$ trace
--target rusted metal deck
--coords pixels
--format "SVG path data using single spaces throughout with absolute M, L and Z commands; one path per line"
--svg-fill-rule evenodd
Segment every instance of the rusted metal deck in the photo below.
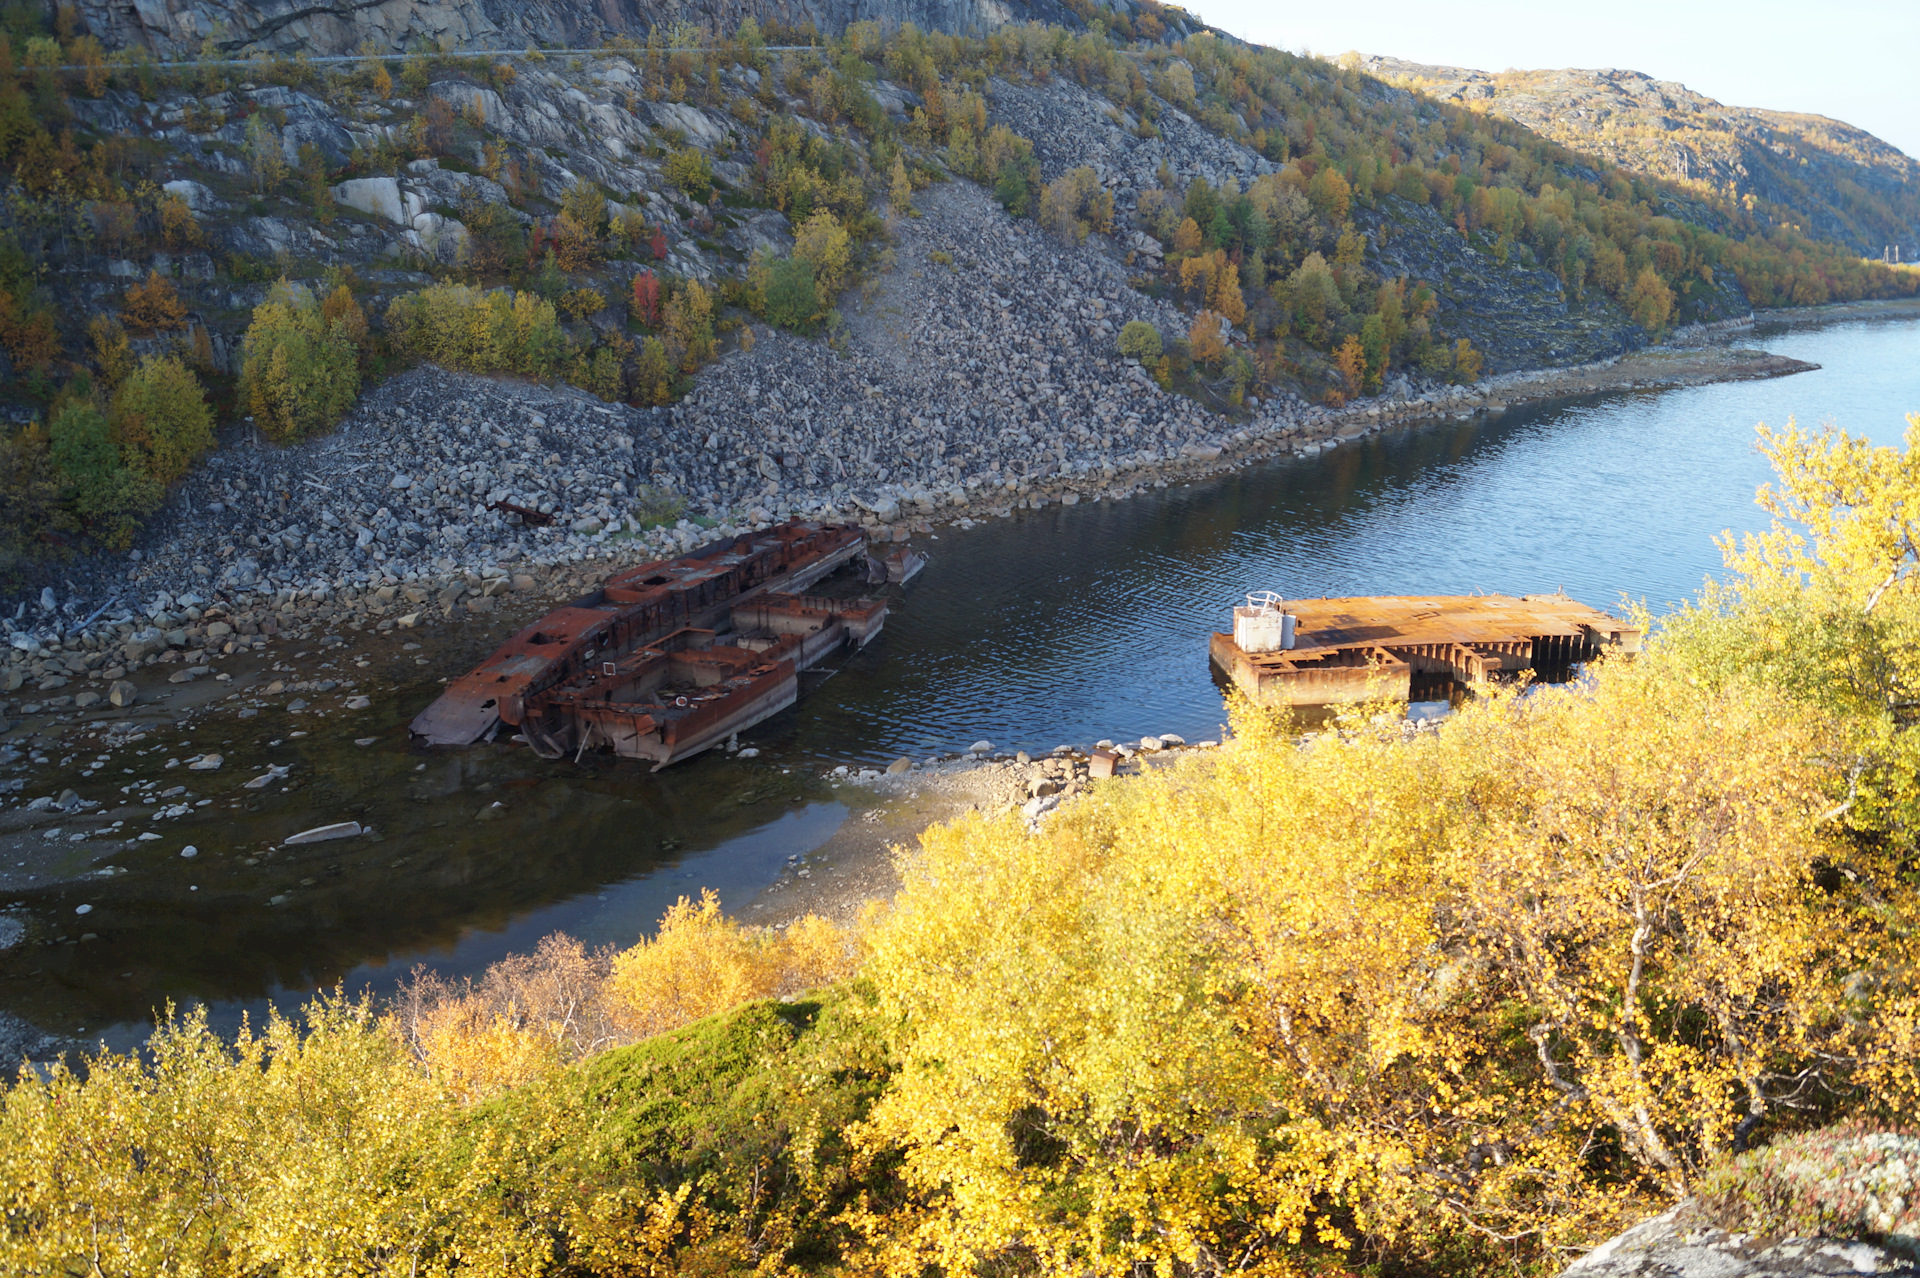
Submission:
M 798 696 L 799 674 L 842 648 L 862 648 L 882 631 L 887 611 L 886 603 L 868 599 L 840 600 L 767 592 L 732 608 L 732 632 L 684 628 L 617 661 L 611 659 L 527 700 L 521 729 L 531 747 L 546 757 L 578 756 L 590 749 L 607 749 L 623 757 L 653 761 L 655 770 L 709 748 L 794 703 Z
M 680 630 L 711 630 L 727 621 L 738 604 L 770 591 L 803 591 L 840 567 L 864 556 L 867 538 L 858 526 L 820 524 L 795 520 L 770 529 L 716 542 L 675 560 L 650 562 L 609 577 L 601 588 L 556 609 L 519 632 L 467 674 L 455 681 L 409 725 L 412 734 L 430 745 L 468 745 L 487 737 L 503 724 L 516 728 L 524 721 L 529 701 Z
M 1376 699 L 1414 700 L 1415 682 L 1480 684 L 1529 672 L 1542 680 L 1564 680 L 1574 664 L 1592 660 L 1602 652 L 1637 653 L 1642 631 L 1604 612 L 1557 594 L 1524 596 L 1392 596 L 1283 600 L 1271 595 L 1250 597 L 1248 606 L 1235 609 L 1235 633 L 1211 635 L 1210 661 L 1234 686 L 1255 703 L 1274 708 L 1316 708 Z

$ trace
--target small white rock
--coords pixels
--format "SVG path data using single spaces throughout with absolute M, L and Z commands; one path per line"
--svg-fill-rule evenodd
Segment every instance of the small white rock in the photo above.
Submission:
M 193 845 L 187 845 L 180 853 L 181 858 L 192 859 L 198 855 L 197 847 Z
M 993 750 L 993 745 L 991 741 L 983 739 L 974 743 L 969 749 L 971 753 L 981 755 L 989 753 Z
M 92 904 L 82 904 L 75 908 L 76 915 L 85 915 L 91 913 L 93 909 Z

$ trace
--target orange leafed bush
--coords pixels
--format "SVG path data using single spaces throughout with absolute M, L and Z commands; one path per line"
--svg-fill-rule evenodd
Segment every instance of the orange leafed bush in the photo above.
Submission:
M 8 291 L 0 288 L 0 343 L 16 365 L 24 368 L 43 367 L 59 356 L 61 348 L 59 338 L 51 313 L 44 310 L 28 314 L 25 307 Z
M 187 310 L 171 282 L 152 270 L 146 282 L 129 287 L 126 291 L 123 313 L 128 324 L 136 328 L 155 331 L 170 331 L 185 327 Z
M 1192 358 L 1196 364 L 1215 364 L 1225 356 L 1226 345 L 1221 329 L 1221 315 L 1209 310 L 1202 310 L 1195 318 L 1188 335 Z

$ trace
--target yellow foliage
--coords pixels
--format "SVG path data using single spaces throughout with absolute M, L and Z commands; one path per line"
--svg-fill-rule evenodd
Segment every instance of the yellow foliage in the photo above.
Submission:
M 422 1050 L 428 1074 L 461 1102 L 473 1102 L 545 1076 L 562 1064 L 556 1042 L 549 1036 L 515 1022 L 520 1019 L 510 1014 L 492 1014 L 474 998 L 451 1001 L 435 1009 L 427 1024 L 423 1027 Z
M 912 211 L 912 184 L 902 159 L 896 155 L 890 176 L 889 203 L 894 212 L 903 214 Z
M 1454 372 L 1455 380 L 1464 384 L 1469 384 L 1477 380 L 1483 367 L 1483 354 L 1472 347 L 1469 339 L 1461 338 L 1456 341 L 1454 357 Z
M 607 303 L 605 296 L 597 290 L 590 288 L 578 288 L 567 292 L 560 299 L 560 306 L 576 321 L 583 321 L 606 309 Z
M 851 257 L 851 244 L 849 235 L 837 217 L 829 211 L 821 210 L 810 216 L 795 232 L 794 257 L 805 259 L 813 265 L 822 295 L 831 300 L 845 283 Z
M 1175 232 L 1173 244 L 1176 253 L 1197 253 L 1203 242 L 1202 232 L 1194 218 L 1188 217 L 1182 220 Z
M 134 366 L 128 337 L 123 326 L 111 316 L 103 313 L 94 315 L 88 322 L 88 332 L 93 347 L 95 367 L 105 388 L 110 392 L 121 383 Z
M 182 249 L 200 244 L 205 237 L 186 199 L 168 192 L 158 199 L 156 207 L 159 219 L 162 242 L 170 249 Z
M 1214 289 L 1219 264 L 1214 254 L 1197 254 L 1180 261 L 1178 270 L 1181 289 L 1196 296 L 1203 305 Z
M 1357 396 L 1363 392 L 1366 367 L 1366 354 L 1358 336 L 1349 335 L 1333 354 L 1333 363 L 1342 383 L 1341 389 L 1348 397 Z
M 1216 250 L 1217 267 L 1209 293 L 1207 305 L 1237 326 L 1245 325 L 1247 312 L 1240 282 L 1239 268 L 1227 261 L 1223 250 Z
M 1071 170 L 1042 189 L 1038 221 L 1064 239 L 1078 243 L 1090 232 L 1108 233 L 1112 230 L 1113 198 L 1090 166 L 1082 166 Z
M 1226 344 L 1222 331 L 1221 316 L 1209 310 L 1203 310 L 1196 315 L 1188 335 L 1188 339 L 1192 357 L 1197 364 L 1215 365 L 1225 356 Z
M 853 971 L 851 940 L 833 922 L 810 915 L 777 934 L 746 929 L 721 913 L 718 897 L 709 889 L 696 904 L 683 896 L 663 918 L 655 937 L 615 956 L 607 987 L 619 1025 L 637 1037 L 648 1037 L 755 999 L 803 991 L 837 980 Z
M 679 362 L 684 371 L 693 372 L 711 358 L 715 348 L 712 320 L 712 299 L 698 280 L 689 280 L 681 290 L 675 292 L 665 307 L 665 325 L 670 339 L 679 352 Z
M 505 1215 L 490 1183 L 504 1164 L 501 1150 L 488 1138 L 466 1139 L 438 1087 L 417 1070 L 364 1004 L 324 1001 L 310 1006 L 303 1026 L 273 1016 L 264 1034 L 225 1047 L 207 1029 L 202 1012 L 167 1021 L 150 1040 L 151 1069 L 136 1055 L 102 1054 L 88 1061 L 84 1079 L 61 1064 L 44 1077 L 25 1071 L 6 1093 L 0 1119 L 0 1182 L 7 1186 L 10 1227 L 0 1234 L 0 1269 L 10 1273 L 374 1275 L 526 1272 L 538 1252 L 529 1230 Z
M 1820 822 L 1833 782 L 1831 727 L 1753 685 L 1703 697 L 1667 667 L 1605 667 L 1592 690 L 1489 696 L 1459 713 L 1444 732 L 1408 741 L 1397 724 L 1358 717 L 1301 748 L 1290 731 L 1241 709 L 1233 747 L 1168 775 L 1131 782 L 1041 833 L 976 817 L 930 832 L 903 866 L 904 892 L 865 969 L 900 1025 L 902 1065 L 864 1135 L 871 1149 L 905 1145 L 909 1180 L 931 1205 L 911 1239 L 919 1257 L 953 1271 L 1018 1247 L 1048 1270 L 1108 1273 L 1171 1262 L 1208 1269 L 1262 1239 L 1340 1236 L 1342 1222 L 1376 1237 L 1454 1219 L 1499 1232 L 1538 1231 L 1549 1245 L 1592 1238 L 1615 1223 L 1631 1192 L 1678 1198 L 1742 1118 L 1789 1101 L 1797 1067 L 1867 1047 L 1834 1011 L 1839 977 L 1863 956 L 1835 954 L 1830 920 L 1801 884 L 1830 849 Z M 1623 1151 L 1612 1175 L 1589 1178 L 1586 1154 L 1596 1129 L 1611 1132 Z M 1910 1015 L 1881 1028 L 1883 1043 L 1911 1032 Z

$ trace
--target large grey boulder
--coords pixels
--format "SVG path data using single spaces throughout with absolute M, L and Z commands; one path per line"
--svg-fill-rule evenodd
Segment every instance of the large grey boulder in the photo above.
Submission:
M 422 210 L 410 209 L 402 194 L 398 183 L 394 178 L 381 176 L 346 180 L 333 188 L 333 198 L 341 204 L 372 216 L 383 218 L 401 226 L 408 226 L 413 215 Z
M 1561 1278 L 1810 1278 L 1837 1275 L 1920 1275 L 1920 1268 L 1911 1256 L 1868 1242 L 1812 1238 L 1763 1239 L 1706 1224 L 1689 1202 L 1625 1231 L 1567 1267 Z

